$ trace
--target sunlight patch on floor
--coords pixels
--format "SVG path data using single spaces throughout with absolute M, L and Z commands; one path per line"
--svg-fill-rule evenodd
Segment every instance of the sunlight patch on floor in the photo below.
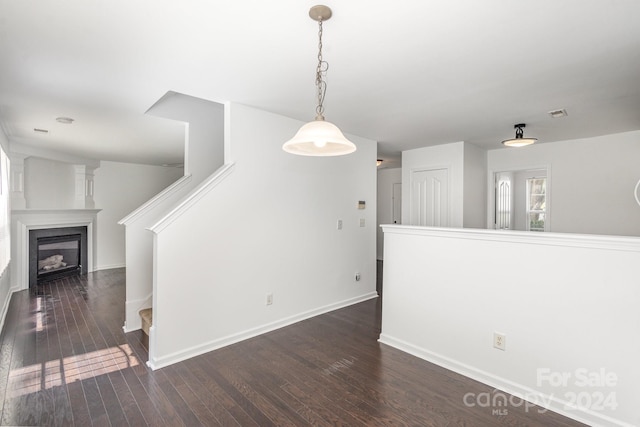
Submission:
M 9 388 L 12 398 L 67 384 L 76 381 L 95 377 L 139 365 L 139 361 L 128 344 L 104 349 L 31 365 L 11 370 L 9 376 Z

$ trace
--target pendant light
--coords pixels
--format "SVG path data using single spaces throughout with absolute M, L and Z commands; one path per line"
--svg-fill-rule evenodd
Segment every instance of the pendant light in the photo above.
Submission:
M 289 153 L 308 156 L 335 156 L 348 154 L 356 151 L 356 146 L 344 136 L 337 126 L 325 120 L 323 103 L 326 90 L 326 82 L 322 79 L 328 68 L 328 63 L 322 59 L 322 46 L 323 22 L 329 19 L 332 14 L 330 7 L 322 5 L 316 5 L 309 10 L 309 17 L 318 22 L 319 30 L 318 34 L 319 40 L 318 64 L 316 70 L 316 81 L 318 104 L 316 108 L 316 115 L 315 120 L 303 125 L 292 139 L 284 143 L 283 150 Z
M 516 130 L 515 138 L 502 141 L 502 144 L 509 147 L 521 147 L 525 146 L 530 145 L 536 142 L 538 140 L 535 138 L 523 138 L 523 132 L 522 128 L 527 126 L 524 124 L 517 124 L 513 126 Z

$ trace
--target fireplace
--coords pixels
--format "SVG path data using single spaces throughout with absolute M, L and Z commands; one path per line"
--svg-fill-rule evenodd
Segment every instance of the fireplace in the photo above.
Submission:
M 87 226 L 71 227 L 36 229 L 29 231 L 29 288 L 35 288 L 38 283 L 67 276 L 87 273 Z

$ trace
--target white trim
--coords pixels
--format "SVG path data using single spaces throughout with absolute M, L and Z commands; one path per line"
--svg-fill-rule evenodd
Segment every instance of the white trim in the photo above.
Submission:
M 95 266 L 94 267 L 94 271 L 108 270 L 112 269 L 125 268 L 126 266 L 125 262 L 120 264 L 105 265 Z
M 403 234 L 458 239 L 493 241 L 544 245 L 604 249 L 631 252 L 640 252 L 640 237 L 619 236 L 576 234 L 548 232 L 541 233 L 506 230 L 497 230 L 454 228 L 395 225 L 381 225 L 384 233 Z
M 8 310 L 13 293 L 19 291 L 19 289 L 18 289 L 14 287 L 8 289 L 7 296 L 5 300 L 1 311 L 0 312 L 0 335 L 3 331 L 4 325 L 8 311 Z
M 224 102 L 223 105 L 224 106 L 223 113 L 224 128 L 223 139 L 224 149 L 223 156 L 225 164 L 229 164 L 233 163 L 232 151 L 231 134 L 231 102 Z
M 153 325 L 150 330 L 149 355 L 149 360 L 146 364 L 154 370 L 159 369 L 170 365 L 229 345 L 299 322 L 306 319 L 355 304 L 374 298 L 378 297 L 377 292 L 371 292 L 366 294 L 339 302 L 314 309 L 270 323 L 196 346 L 158 358 L 154 357 L 151 352 L 151 348 L 155 348 L 155 334 L 153 330 Z
M 119 225 L 126 225 L 136 220 L 140 216 L 151 210 L 178 191 L 191 181 L 193 175 L 185 175 L 166 188 L 132 212 L 118 222 Z
M 147 229 L 157 234 L 163 230 L 188 210 L 203 197 L 207 194 L 228 176 L 232 172 L 235 165 L 234 163 L 224 165 L 220 168 L 204 181 L 185 198 L 173 209 L 166 215 L 152 226 Z
M 39 229 L 81 226 L 87 226 L 87 272 L 94 272 L 97 238 L 96 234 L 97 230 L 96 224 L 98 212 L 102 209 L 34 210 L 29 209 L 25 210 L 15 210 L 11 211 L 13 229 L 16 235 L 12 237 L 12 276 L 16 287 L 21 290 L 28 289 L 29 285 L 29 231 Z
M 411 344 L 403 340 L 382 333 L 378 341 L 402 351 L 492 387 L 567 417 L 589 425 L 600 426 L 616 426 L 633 427 L 632 425 L 587 409 L 578 409 L 571 411 L 564 409 L 571 406 L 569 402 L 550 395 L 533 390 L 504 378 L 496 376 L 458 361 Z
M 142 323 L 138 312 L 143 309 L 152 307 L 152 303 L 153 291 L 144 297 L 139 299 L 125 301 L 125 323 L 123 326 L 123 332 L 128 333 L 141 329 Z

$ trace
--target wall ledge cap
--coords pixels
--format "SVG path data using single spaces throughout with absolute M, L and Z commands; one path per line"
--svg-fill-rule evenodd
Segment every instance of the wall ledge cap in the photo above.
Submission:
M 640 252 L 640 237 L 629 236 L 595 235 L 572 233 L 540 232 L 529 232 L 519 231 L 461 228 L 427 227 L 400 225 L 380 225 L 385 234 L 406 234 L 420 236 L 473 240 L 495 241 L 515 243 L 575 247 L 605 249 L 634 252 Z

